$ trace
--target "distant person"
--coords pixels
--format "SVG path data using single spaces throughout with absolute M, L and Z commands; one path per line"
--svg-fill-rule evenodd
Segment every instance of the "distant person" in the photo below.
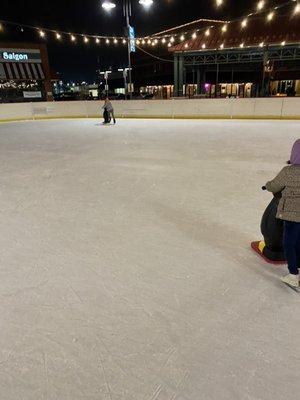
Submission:
M 105 102 L 103 106 L 102 105 L 103 112 L 103 116 L 104 120 L 103 124 L 107 124 L 110 123 L 110 113 L 109 113 L 107 108 L 106 99 Z
M 107 123 L 109 123 L 111 121 L 111 117 L 112 118 L 115 125 L 116 121 L 114 114 L 114 109 L 111 102 L 108 97 L 105 100 L 104 107 L 103 105 L 104 113 L 107 112 L 108 114 L 108 122 L 104 122 Z M 104 120 L 106 121 L 105 117 Z
M 103 106 L 102 108 L 104 109 L 103 114 L 104 122 L 102 123 L 106 124 L 110 123 L 110 117 L 108 112 L 106 108 Z
M 296 93 L 293 87 L 292 86 L 288 86 L 290 87 L 287 87 L 286 92 L 287 97 L 295 97 Z
M 277 218 L 284 221 L 284 250 L 288 265 L 289 273 L 287 276 L 280 278 L 283 282 L 293 287 L 299 287 L 300 252 L 300 138 L 295 143 L 292 150 L 290 161 L 290 165 L 283 168 L 279 174 L 271 181 L 266 184 L 266 189 L 271 192 L 274 193 L 282 192 L 282 197 L 279 203 L 277 214 Z

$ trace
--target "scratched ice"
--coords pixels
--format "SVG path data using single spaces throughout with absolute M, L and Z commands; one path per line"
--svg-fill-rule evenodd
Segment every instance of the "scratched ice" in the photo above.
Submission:
M 0 204 L 1 218 L 0 255 L 0 400 L 295 400 L 299 398 L 300 342 L 299 295 L 281 284 L 278 279 L 285 269 L 266 265 L 249 249 L 250 241 L 260 238 L 259 226 L 261 215 L 271 196 L 259 188 L 280 169 L 288 158 L 292 141 L 299 137 L 300 122 L 244 121 L 203 121 L 119 120 L 116 126 L 101 126 L 97 120 L 57 120 L 0 124 Z

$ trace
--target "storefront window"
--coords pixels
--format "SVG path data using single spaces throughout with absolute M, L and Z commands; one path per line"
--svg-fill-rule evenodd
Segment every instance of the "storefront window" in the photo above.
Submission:
M 13 102 L 36 101 L 41 101 L 45 100 L 45 94 L 43 86 L 41 81 L 34 81 L 36 80 L 28 81 L 19 81 L 9 80 L 11 81 L 4 80 L 0 80 L 0 102 L 5 103 Z

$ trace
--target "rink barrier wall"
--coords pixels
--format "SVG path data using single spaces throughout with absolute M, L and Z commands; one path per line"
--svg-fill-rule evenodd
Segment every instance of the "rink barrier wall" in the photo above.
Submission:
M 143 100 L 121 101 L 113 101 L 116 118 L 149 118 L 172 119 L 300 119 L 300 98 L 258 98 L 256 99 L 204 99 L 190 100 L 184 99 L 162 100 Z M 102 118 L 102 101 L 67 101 L 65 102 L 42 102 L 28 103 L 0 104 L 0 122 L 11 121 L 52 119 L 63 118 Z

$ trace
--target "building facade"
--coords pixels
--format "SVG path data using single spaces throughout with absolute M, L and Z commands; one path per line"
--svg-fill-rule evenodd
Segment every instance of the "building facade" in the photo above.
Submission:
M 174 96 L 201 97 L 244 97 L 289 96 L 300 95 L 300 40 L 299 17 L 290 18 L 287 22 L 287 16 L 277 16 L 274 21 L 266 22 L 265 18 L 254 18 L 249 20 L 247 27 L 243 27 L 239 21 L 228 24 L 224 33 L 220 27 L 209 30 L 209 35 L 204 31 L 195 38 L 181 43 L 170 49 L 174 56 Z
M 51 74 L 46 44 L 24 43 L 0 43 L 0 102 L 44 101 L 53 101 L 51 78 Z

